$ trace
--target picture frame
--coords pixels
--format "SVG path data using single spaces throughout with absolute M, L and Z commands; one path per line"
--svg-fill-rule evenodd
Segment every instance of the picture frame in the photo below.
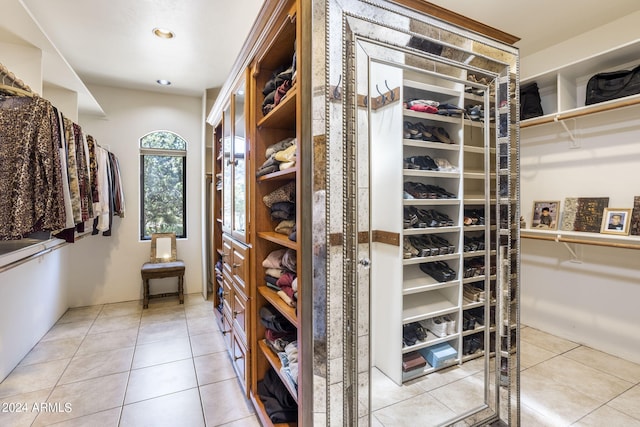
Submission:
M 632 208 L 604 208 L 602 223 L 600 232 L 606 234 L 627 235 L 629 234 L 632 212 Z
M 560 207 L 560 201 L 534 201 L 533 211 L 532 215 L 531 228 L 552 230 L 556 230 L 558 226 Z

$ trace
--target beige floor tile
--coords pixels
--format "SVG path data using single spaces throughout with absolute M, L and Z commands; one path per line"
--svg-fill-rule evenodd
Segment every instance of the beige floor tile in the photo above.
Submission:
M 75 338 L 83 338 L 87 333 L 92 325 L 93 321 L 82 321 L 80 322 L 73 322 L 54 325 L 40 341 L 41 342 L 45 341 Z
M 0 398 L 0 426 L 23 427 L 29 427 L 38 414 L 36 408 L 39 408 L 41 403 L 46 401 L 53 387 L 50 388 L 4 398 Z
M 190 359 L 192 355 L 190 343 L 188 336 L 178 338 L 154 342 L 147 344 L 143 344 L 136 346 L 132 369 L 137 369 L 185 359 Z
M 139 402 L 123 406 L 120 427 L 174 427 L 178 426 L 193 427 L 198 427 L 205 426 L 202 409 L 200 402 L 200 397 L 197 388 L 187 390 Z M 222 406 L 218 401 L 218 406 Z
M 416 384 L 405 384 L 401 386 L 398 385 L 377 369 L 371 369 L 371 407 L 373 411 L 425 393 L 425 390 Z
M 436 371 L 430 374 L 409 382 L 405 384 L 415 384 L 421 387 L 425 391 L 433 390 L 474 374 L 480 371 L 480 367 L 476 370 L 470 370 L 468 364 L 466 363 L 460 366 L 453 366 L 442 370 Z M 476 360 L 481 360 L 480 358 L 468 363 L 477 363 Z
M 603 404 L 632 387 L 632 383 L 625 381 L 621 379 L 597 370 L 565 357 L 566 356 L 558 356 L 554 358 L 534 366 L 527 370 L 545 377 L 549 380 L 572 387 L 576 391 L 586 394 L 600 403 Z
M 231 379 L 210 384 L 200 387 L 200 393 L 207 426 L 216 426 L 246 418 L 254 413 L 251 403 L 246 399 L 237 379 Z M 221 402 L 226 402 L 222 406 Z
M 207 302 L 204 304 L 194 304 L 185 306 L 185 313 L 188 318 L 207 317 L 214 318 L 213 311 L 213 306 L 211 302 Z
M 147 310 L 159 309 L 173 307 L 184 307 L 184 304 L 180 304 L 178 296 L 170 296 L 168 297 L 151 298 L 149 302 L 148 308 L 142 310 L 143 312 Z M 153 289 L 153 281 L 151 287 L 151 293 L 155 292 Z M 177 289 L 177 278 L 176 281 L 176 291 Z
M 245 418 L 221 425 L 220 427 L 260 427 L 261 425 L 257 417 L 255 416 L 251 416 Z M 314 424 L 317 425 L 322 425 L 320 424 Z
M 82 356 L 95 353 L 123 348 L 131 347 L 135 346 L 138 332 L 138 327 L 134 328 L 124 329 L 101 333 L 87 335 L 78 350 L 76 356 Z
M 531 344 L 537 345 L 539 347 L 558 354 L 566 352 L 579 346 L 579 344 L 555 336 L 531 327 L 526 328 L 521 330 L 521 341 L 525 341 Z
M 577 391 L 568 384 L 558 383 L 554 381 L 550 381 L 548 377 L 532 371 L 533 368 L 525 370 L 521 374 L 521 402 L 536 412 L 541 414 L 545 414 L 551 424 L 556 426 L 569 425 L 588 414 L 600 406 L 600 402 L 583 393 Z
M 95 413 L 90 415 L 83 416 L 58 423 L 53 426 L 57 427 L 118 427 L 122 407 L 117 407 L 112 409 Z
M 640 382 L 640 365 L 600 351 L 585 346 L 581 346 L 564 354 L 564 356 L 571 359 L 598 370 L 618 377 L 622 379 L 636 383 Z
M 180 306 L 175 306 L 158 308 L 143 310 L 141 320 L 141 326 L 146 326 L 152 324 L 156 322 L 166 322 L 178 320 L 186 320 L 184 305 L 178 305 Z
M 581 419 L 576 423 L 571 426 L 580 427 L 600 427 L 604 426 L 611 427 L 640 427 L 640 420 L 634 418 L 607 405 L 604 405 L 588 415 Z
M 205 300 L 202 294 L 203 293 L 198 292 L 197 293 L 193 293 L 187 294 L 184 295 L 185 302 L 185 306 L 196 305 L 202 305 L 211 304 L 212 302 L 212 294 L 209 294 L 207 300 Z
M 104 376 L 122 372 L 128 372 L 131 368 L 134 350 L 134 346 L 126 348 L 97 353 L 81 356 L 77 356 L 72 359 L 58 383 L 59 384 L 65 384 Z
M 636 385 L 636 386 L 617 397 L 608 403 L 609 406 L 635 418 L 640 420 L 640 385 Z
M 130 301 L 118 303 L 106 304 L 104 306 L 98 317 L 99 318 L 116 316 L 133 315 L 137 314 L 140 315 L 142 311 L 142 303 L 141 299 L 136 301 Z
M 218 331 L 212 333 L 195 335 L 190 337 L 193 354 L 195 356 L 199 356 L 217 352 L 226 351 L 226 347 L 222 333 Z
M 525 369 L 533 366 L 548 360 L 556 356 L 557 354 L 553 352 L 540 347 L 536 345 L 523 340 L 522 339 L 520 344 L 521 354 L 521 369 Z
M 458 415 L 484 405 L 484 392 L 485 378 L 484 373 L 479 373 L 472 376 L 466 377 L 458 381 L 436 389 L 429 392 L 432 397 L 436 399 L 452 411 L 453 413 Z
M 67 384 L 55 387 L 47 402 L 51 404 L 57 404 L 64 408 L 66 404 L 70 405 L 70 411 L 52 412 L 44 412 L 39 414 L 34 423 L 33 427 L 39 427 L 84 416 L 111 409 L 121 407 L 127 382 L 128 373 L 119 373 L 111 375 L 79 382 Z
M 521 403 L 521 408 L 520 425 L 523 427 L 559 427 L 558 423 L 552 423 L 550 419 L 544 414 L 540 414 L 527 406 Z
M 221 352 L 193 358 L 194 362 L 199 386 L 203 385 L 236 377 L 236 374 L 229 356 L 228 352 Z
M 381 425 L 387 427 L 414 427 L 418 425 L 422 427 L 435 426 L 439 425 L 455 416 L 455 413 L 449 409 L 428 393 L 412 397 L 397 404 L 375 411 L 374 415 Z
M 193 362 L 190 358 L 186 360 L 179 361 L 133 370 L 131 372 L 125 398 L 125 404 L 132 403 L 189 389 L 197 386 L 197 382 Z
M 91 306 L 75 308 L 71 308 L 66 311 L 57 322 L 57 324 L 84 321 L 94 321 L 99 314 L 102 309 L 102 305 L 98 305 L 94 306 Z
M 76 353 L 83 340 L 81 336 L 76 338 L 72 338 L 39 342 L 23 359 L 18 366 L 23 366 L 62 359 L 67 359 L 73 357 Z
M 127 314 L 120 316 L 104 316 L 100 315 L 95 321 L 89 331 L 89 334 L 98 334 L 107 332 L 118 331 L 139 327 L 140 323 L 140 314 Z
M 173 320 L 175 321 L 164 322 L 160 322 L 149 325 L 141 326 L 139 331 L 137 344 L 139 345 L 168 339 L 188 336 L 186 320 Z
M 194 317 L 196 318 L 189 317 L 187 318 L 188 330 L 190 336 L 207 333 L 219 333 L 219 329 L 215 319 L 212 315 L 211 317 Z
M 71 359 L 70 358 L 24 366 L 18 366 L 8 375 L 0 385 L 0 397 L 4 397 L 22 394 L 53 387 L 61 376 Z

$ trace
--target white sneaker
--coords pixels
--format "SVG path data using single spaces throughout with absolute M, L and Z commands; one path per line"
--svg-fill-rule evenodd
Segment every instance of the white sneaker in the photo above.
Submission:
M 447 322 L 443 318 L 439 317 L 434 317 L 436 318 L 431 318 L 421 321 L 420 320 L 420 324 L 431 332 L 438 337 L 445 337 L 447 334 Z
M 443 316 L 443 318 L 446 323 L 446 329 L 447 335 L 451 335 L 456 333 L 456 321 L 450 316 Z

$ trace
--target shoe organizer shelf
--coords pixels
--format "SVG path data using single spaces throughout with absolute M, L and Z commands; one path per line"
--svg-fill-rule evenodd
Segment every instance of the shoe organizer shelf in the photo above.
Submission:
M 495 172 L 495 160 L 495 137 L 485 138 L 483 121 L 470 119 L 464 110 L 466 106 L 482 104 L 485 97 L 464 92 L 464 84 L 430 75 L 420 75 L 406 70 L 400 92 L 405 104 L 395 106 L 394 116 L 401 120 L 401 155 L 388 147 L 372 148 L 372 173 L 382 182 L 398 182 L 403 186 L 394 208 L 402 212 L 403 223 L 398 228 L 402 245 L 395 251 L 387 247 L 373 250 L 377 258 L 372 264 L 372 286 L 393 286 L 385 295 L 385 302 L 374 302 L 373 317 L 377 317 L 376 310 L 384 310 L 385 325 L 376 325 L 373 339 L 375 366 L 398 384 L 481 355 L 477 348 L 472 355 L 463 355 L 463 341 L 467 336 L 478 334 L 484 337 L 485 326 L 463 333 L 462 324 L 464 313 L 485 306 L 482 302 L 464 303 L 463 286 L 467 283 L 482 282 L 482 288 L 495 289 L 490 276 L 481 275 L 465 278 L 466 262 L 472 259 L 484 268 L 486 263 L 495 262 L 495 252 L 484 250 L 490 246 L 490 238 L 495 238 L 496 227 L 489 222 L 491 206 L 495 201 Z M 435 368 L 428 364 L 424 367 L 403 372 L 401 360 L 404 354 L 419 351 L 423 354 L 433 345 L 447 343 L 456 351 L 456 357 Z M 389 351 L 400 339 L 398 333 L 416 325 L 423 326 L 420 339 L 404 341 L 396 351 Z M 447 113 L 423 107 L 429 102 L 419 102 L 418 111 L 411 109 L 417 103 L 407 102 L 415 99 L 451 105 Z M 443 321 L 452 322 L 446 334 L 430 330 L 429 326 Z M 372 200 L 372 212 L 378 207 L 387 213 L 391 204 L 389 198 L 379 202 Z M 465 251 L 465 245 L 473 241 L 473 251 Z M 388 164 L 397 161 L 403 165 L 394 167 Z M 378 280 L 386 284 L 375 285 Z M 400 285 L 390 285 L 389 280 Z M 473 223 L 465 226 L 465 220 Z
M 542 107 L 545 115 L 521 121 L 520 127 L 525 128 L 593 114 L 640 104 L 640 94 L 591 105 L 585 105 L 586 87 L 589 77 L 602 72 L 607 72 L 633 68 L 639 64 L 638 53 L 640 49 L 640 39 L 622 45 L 548 71 L 522 79 L 521 86 L 534 82 L 538 84 Z

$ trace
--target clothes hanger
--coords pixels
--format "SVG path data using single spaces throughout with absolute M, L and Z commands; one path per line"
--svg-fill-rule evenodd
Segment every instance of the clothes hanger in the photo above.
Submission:
M 31 92 L 11 86 L 4 84 L 0 84 L 0 92 L 7 94 L 15 95 L 19 96 L 34 97 L 35 95 Z

